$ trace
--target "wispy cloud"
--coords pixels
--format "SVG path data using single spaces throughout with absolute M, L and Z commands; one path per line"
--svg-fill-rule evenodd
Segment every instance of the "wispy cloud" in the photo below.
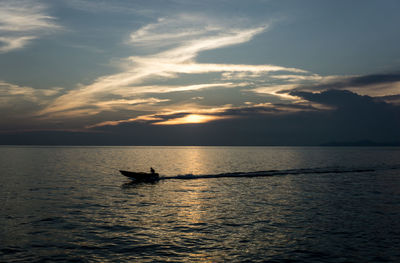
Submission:
M 202 37 L 215 35 L 220 33 L 221 28 L 213 23 L 209 17 L 203 17 L 205 16 L 191 14 L 191 15 L 180 14 L 176 16 L 159 18 L 156 23 L 152 23 L 144 26 L 136 31 L 131 32 L 129 42 L 139 46 L 153 46 L 161 47 L 173 44 L 180 44 L 185 41 L 193 40 L 194 37 Z
M 60 93 L 60 88 L 46 89 L 35 89 L 31 87 L 25 86 L 21 86 L 2 81 L 0 79 L 0 99 L 3 106 L 10 103 L 17 97 L 22 98 L 27 101 L 35 102 L 40 104 L 44 104 L 49 101 L 51 97 L 55 96 Z
M 74 111 L 78 108 L 97 106 L 99 111 L 111 109 L 107 107 L 101 108 L 103 104 L 98 102 L 111 100 L 110 95 L 116 95 L 120 97 L 112 99 L 135 99 L 148 93 L 160 93 L 185 91 L 216 87 L 231 87 L 242 85 L 237 83 L 228 82 L 222 78 L 216 82 L 175 86 L 155 85 L 150 83 L 155 80 L 166 80 L 176 78 L 183 75 L 236 72 L 242 72 L 265 73 L 282 71 L 296 73 L 306 73 L 301 69 L 270 65 L 217 64 L 213 63 L 198 63 L 196 59 L 200 52 L 248 42 L 255 36 L 267 30 L 270 25 L 252 26 L 246 28 L 240 27 L 229 27 L 218 21 L 195 15 L 181 15 L 175 18 L 162 18 L 135 31 L 130 36 L 131 44 L 136 46 L 157 47 L 156 50 L 162 49 L 164 50 L 146 55 L 128 57 L 125 61 L 124 71 L 117 74 L 100 77 L 90 85 L 82 86 L 60 97 L 40 113 L 50 117 L 59 112 Z
M 4 0 L 0 2 L 0 52 L 4 53 L 25 47 L 29 43 L 43 34 L 61 28 L 55 21 L 55 18 L 46 14 L 46 6 L 42 3 L 38 1 L 20 0 Z
M 122 96 L 139 95 L 149 93 L 156 93 L 160 94 L 165 93 L 179 92 L 190 91 L 195 91 L 213 88 L 230 88 L 238 86 L 242 84 L 228 82 L 224 83 L 210 83 L 190 85 L 157 85 L 139 86 L 135 86 L 135 89 L 127 90 L 124 88 L 112 90 L 112 94 L 120 95 Z M 243 82 L 242 85 L 246 85 Z
M 224 105 L 217 107 L 200 107 L 199 105 L 193 104 L 178 105 L 170 108 L 163 109 L 162 111 L 152 114 L 141 115 L 137 117 L 121 120 L 100 122 L 96 124 L 87 126 L 87 128 L 97 128 L 105 126 L 115 126 L 128 123 L 137 122 L 142 122 L 153 125 L 173 125 L 196 124 L 226 119 L 245 118 L 250 116 L 271 115 L 293 113 L 301 111 L 330 110 L 333 108 L 317 103 L 310 103 L 304 100 L 302 101 L 305 103 L 283 104 L 276 104 L 267 102 L 257 104 L 249 102 L 242 106 Z
M 37 111 L 41 109 L 56 97 L 60 92 L 60 88 L 44 89 L 37 89 L 27 86 L 13 84 L 0 80 L 0 111 L 1 119 L 0 132 L 10 129 L 20 129 L 43 125 L 43 123 L 38 122 L 35 116 Z
M 127 1 L 111 0 L 103 1 L 97 0 L 99 1 L 87 0 L 63 0 L 64 4 L 68 5 L 68 6 L 77 10 L 93 13 L 108 13 L 137 14 L 145 16 L 153 15 L 155 11 L 146 7 L 146 1 Z
M 168 108 L 156 113 L 143 115 L 136 117 L 122 120 L 110 121 L 106 121 L 102 122 L 92 125 L 87 126 L 87 128 L 93 128 L 107 126 L 114 126 L 119 125 L 124 123 L 139 122 L 145 122 L 150 123 L 154 125 L 174 125 L 194 123 L 202 123 L 214 120 L 230 118 L 230 116 L 221 114 L 233 107 L 230 105 L 226 105 L 218 107 L 201 107 L 197 105 L 193 104 L 186 104 L 184 105 L 178 105 Z
M 170 101 L 167 99 L 147 98 L 143 99 L 133 99 L 129 100 L 125 99 L 114 100 L 106 101 L 99 102 L 95 105 L 104 110 L 106 109 L 113 110 L 119 107 L 123 108 L 124 110 L 135 109 L 136 107 L 137 106 L 146 104 L 148 105 L 152 105 L 163 102 Z
M 5 53 L 13 50 L 20 49 L 27 45 L 30 41 L 36 38 L 35 36 L 23 36 L 19 37 L 16 36 L 12 37 L 0 37 L 0 53 Z

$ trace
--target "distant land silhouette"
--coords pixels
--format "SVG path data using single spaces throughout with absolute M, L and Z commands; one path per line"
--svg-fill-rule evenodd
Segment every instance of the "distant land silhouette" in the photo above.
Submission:
M 320 145 L 323 146 L 400 146 L 400 142 L 377 142 L 369 140 L 361 140 L 357 141 L 349 141 L 345 142 L 341 141 L 335 141 L 322 144 Z

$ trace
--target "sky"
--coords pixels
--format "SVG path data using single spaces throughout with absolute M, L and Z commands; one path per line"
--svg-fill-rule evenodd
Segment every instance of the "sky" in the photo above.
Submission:
M 0 127 L 0 144 L 119 145 L 318 145 L 331 142 L 347 142 L 365 140 L 384 143 L 400 142 L 400 41 L 400 2 L 396 0 L 356 0 L 352 1 L 304 0 L 199 1 L 183 0 L 0 0 Z

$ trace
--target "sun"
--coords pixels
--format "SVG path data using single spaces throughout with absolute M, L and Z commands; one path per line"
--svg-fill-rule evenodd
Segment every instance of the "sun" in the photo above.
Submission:
M 188 124 L 205 123 L 211 121 L 218 120 L 216 119 L 221 119 L 224 117 L 218 116 L 209 115 L 195 114 L 190 114 L 183 117 L 168 120 L 154 123 L 156 125 L 173 125 Z

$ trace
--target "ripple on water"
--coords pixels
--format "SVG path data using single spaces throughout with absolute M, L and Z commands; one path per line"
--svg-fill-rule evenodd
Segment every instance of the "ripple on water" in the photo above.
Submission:
M 386 169 L 400 162 L 400 149 L 367 149 L 275 148 L 215 148 L 211 147 L 171 148 L 60 148 L 10 150 L 2 155 L 3 167 L 17 171 L 10 174 L 0 170 L 0 200 L 2 204 L 0 211 L 0 262 L 57 262 L 161 262 L 165 261 L 184 262 L 353 262 L 379 261 L 398 262 L 400 258 L 400 198 L 398 187 L 400 183 L 399 169 Z M 165 170 L 166 176 L 174 177 L 178 174 L 190 174 L 191 180 L 166 179 L 154 184 L 133 184 L 118 174 L 111 174 L 96 167 L 100 161 L 105 165 L 124 168 L 127 163 L 132 163 L 132 170 L 140 170 L 139 163 L 145 168 L 157 162 L 157 170 Z M 183 160 L 194 154 L 196 162 L 185 162 L 185 167 L 175 167 L 174 155 Z M 371 166 L 375 171 L 360 171 Z M 6 159 L 14 154 L 13 162 Z M 44 162 L 38 155 L 46 157 Z

